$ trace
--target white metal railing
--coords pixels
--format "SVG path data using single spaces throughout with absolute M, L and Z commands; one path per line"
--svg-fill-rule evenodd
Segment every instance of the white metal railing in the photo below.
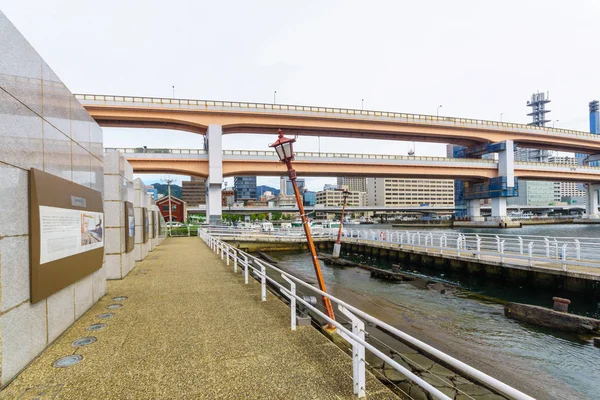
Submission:
M 569 267 L 600 267 L 600 238 L 551 237 L 530 235 L 489 234 L 464 233 L 452 231 L 398 231 L 367 229 L 343 229 L 343 237 L 351 242 L 373 242 L 384 243 L 404 249 L 415 250 L 416 246 L 430 253 L 443 254 L 453 250 L 458 256 L 479 259 L 484 255 L 492 262 L 496 257 L 502 264 L 508 260 L 526 262 L 529 266 L 540 265 L 547 263 L 560 264 L 562 270 L 567 271 Z
M 594 141 L 600 140 L 599 136 L 586 132 L 513 123 L 462 118 L 368 110 L 295 105 L 226 101 L 179 99 L 135 96 L 98 95 L 90 94 L 75 94 L 76 98 L 85 105 L 125 105 L 135 107 L 181 108 L 200 111 L 247 112 L 304 115 L 337 118 L 390 121 L 418 124 L 424 124 L 450 126 L 468 128 L 487 129 L 497 131 L 504 131 L 566 137 L 571 136 L 579 137 Z
M 125 154 L 172 154 L 195 155 L 207 155 L 207 150 L 203 149 L 180 149 L 158 148 L 147 148 L 139 147 L 137 148 L 105 148 L 103 152 L 119 151 Z
M 249 271 L 260 281 L 261 291 L 261 301 L 267 301 L 267 281 L 290 300 L 290 330 L 296 330 L 297 305 L 299 303 L 335 327 L 340 335 L 352 345 L 353 383 L 354 392 L 359 398 L 366 397 L 366 387 L 365 366 L 366 362 L 365 351 L 369 351 L 388 365 L 408 378 L 436 399 L 451 400 L 446 395 L 400 364 L 366 340 L 365 322 L 375 325 L 381 330 L 407 343 L 421 352 L 442 362 L 466 377 L 493 389 L 501 394 L 514 399 L 533 400 L 533 398 L 478 370 L 426 344 L 398 329 L 343 301 L 287 273 L 268 263 L 240 250 L 217 238 L 203 229 L 198 229 L 198 236 L 229 265 L 232 261 L 235 274 L 241 266 L 245 284 L 248 284 Z M 327 297 L 351 323 L 351 329 L 347 328 L 341 323 L 328 317 L 326 313 L 313 305 L 298 294 L 298 287 L 311 291 L 321 297 Z M 280 276 L 289 286 L 285 286 L 270 276 L 267 271 Z
M 412 231 L 406 230 L 357 229 L 343 228 L 342 236 L 345 241 L 366 244 L 370 243 L 410 250 L 421 250 L 433 254 L 448 255 L 453 252 L 459 257 L 481 259 L 483 255 L 490 261 L 525 263 L 530 266 L 549 264 L 559 264 L 562 270 L 567 271 L 571 267 L 587 267 L 600 268 L 600 238 L 553 237 L 526 235 L 471 233 L 463 233 L 454 231 L 426 230 Z M 221 226 L 206 228 L 212 236 L 226 240 L 241 239 L 256 241 L 304 241 L 305 237 L 302 228 L 276 229 L 270 232 L 263 232 L 260 228 L 248 229 Z M 312 227 L 313 238 L 326 238 L 332 240 L 337 237 L 337 228 L 322 228 Z

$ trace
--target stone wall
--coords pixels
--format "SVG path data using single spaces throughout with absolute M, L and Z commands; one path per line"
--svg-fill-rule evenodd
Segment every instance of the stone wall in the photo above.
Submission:
M 0 11 L 0 48 L 2 52 L 0 59 L 0 187 L 2 191 L 0 198 L 0 330 L 1 385 L 5 385 L 13 377 L 98 300 L 106 292 L 105 267 L 35 304 L 30 304 L 28 169 L 36 168 L 101 192 L 104 188 L 102 131 L 47 64 L 4 15 Z
M 104 190 L 105 228 L 105 252 L 106 274 L 107 279 L 122 279 L 133 269 L 135 260 L 134 251 L 127 252 L 125 234 L 128 223 L 125 219 L 125 201 L 134 203 L 133 174 L 133 168 L 126 160 L 123 154 L 117 151 L 112 151 L 104 155 Z

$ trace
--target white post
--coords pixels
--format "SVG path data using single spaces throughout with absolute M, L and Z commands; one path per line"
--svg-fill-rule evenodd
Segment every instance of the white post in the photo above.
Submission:
M 559 254 L 558 247 L 559 249 L 558 243 L 556 238 L 554 239 L 555 251 L 555 258 L 557 259 L 559 258 Z
M 562 247 L 562 252 L 561 256 L 562 262 L 562 270 L 565 271 L 567 270 L 566 260 L 567 258 L 567 244 L 564 244 Z
M 238 267 L 238 256 L 237 251 L 233 250 L 232 249 L 234 264 L 234 273 L 237 273 Z
M 502 240 L 500 244 L 500 260 L 502 264 L 504 261 L 504 254 L 505 240 Z
M 352 339 L 339 329 L 340 336 L 352 344 L 353 362 L 353 392 L 358 398 L 362 398 L 366 397 L 366 379 L 365 356 L 365 349 L 363 345 Z M 360 339 L 364 341 L 365 337 L 364 322 L 352 314 L 351 312 L 341 305 L 337 306 L 341 312 L 351 319 L 352 327 L 352 333 Z
M 532 240 L 530 243 L 529 241 L 528 248 L 529 266 L 533 266 L 533 246 L 534 242 Z
M 261 268 L 261 299 L 262 301 L 266 301 L 266 295 L 267 297 L 266 290 L 266 269 L 264 264 L 260 263 L 259 264 Z
M 481 258 L 481 242 L 482 240 L 480 236 L 478 235 L 476 235 L 477 245 L 477 253 L 476 255 L 478 260 L 482 259 Z
M 289 296 L 290 300 L 291 318 L 291 331 L 295 331 L 297 327 L 297 319 L 296 314 L 297 316 L 296 297 L 296 286 L 294 282 L 290 279 L 285 276 L 286 275 L 281 274 L 281 276 L 284 280 L 290 284 L 290 290 L 291 296 Z
M 499 254 L 500 250 L 500 239 L 498 235 L 495 235 L 497 247 L 497 251 Z
M 580 260 L 581 258 L 581 248 L 580 241 L 577 239 L 575 239 L 576 250 L 576 254 L 577 260 Z
M 550 258 L 550 251 L 549 242 L 548 238 L 544 238 L 545 243 L 546 255 L 547 258 Z
M 226 254 L 226 265 L 229 265 L 230 263 L 230 246 L 226 246 L 227 251 Z
M 461 252 L 461 248 L 462 242 L 460 234 L 459 235 L 456 240 L 456 244 L 457 254 L 460 258 Z
M 519 242 L 520 255 L 523 255 L 523 241 L 522 237 L 519 236 L 518 238 Z
M 248 256 L 244 254 L 243 256 L 244 258 L 244 278 L 245 284 L 248 284 Z

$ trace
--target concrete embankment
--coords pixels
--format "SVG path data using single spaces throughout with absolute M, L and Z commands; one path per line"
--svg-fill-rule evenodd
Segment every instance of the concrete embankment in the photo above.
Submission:
M 507 317 L 536 325 L 550 328 L 561 331 L 580 333 L 589 333 L 593 332 L 600 333 L 600 320 L 562 312 L 538 306 L 511 302 L 504 305 L 504 312 Z

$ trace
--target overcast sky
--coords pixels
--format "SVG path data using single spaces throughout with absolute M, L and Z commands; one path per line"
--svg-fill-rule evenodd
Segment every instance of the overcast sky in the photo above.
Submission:
M 434 115 L 439 104 L 441 115 L 494 120 L 528 123 L 526 102 L 535 91 L 550 91 L 550 117 L 558 127 L 588 131 L 588 102 L 600 97 L 598 41 L 599 0 L 508 0 L 493 2 L 477 0 L 381 1 L 198 1 L 171 1 L 0 0 L 0 7 L 74 93 L 84 93 L 171 97 L 175 85 L 175 97 L 182 98 L 272 102 L 274 90 L 280 103 L 360 108 L 364 98 L 364 108 Z M 201 137 L 183 132 L 116 129 L 105 128 L 105 147 L 129 147 L 134 146 L 192 148 L 201 146 Z M 366 153 L 406 154 L 411 143 L 321 138 L 321 150 Z M 227 135 L 224 140 L 224 149 L 265 149 L 274 139 L 267 136 Z M 444 145 L 416 144 L 417 155 L 445 155 Z M 318 150 L 318 139 L 300 137 L 298 150 Z M 309 189 L 316 190 L 332 178 L 308 180 Z M 261 179 L 259 183 L 276 184 L 276 179 Z M 144 176 L 146 184 L 156 180 L 158 176 Z

